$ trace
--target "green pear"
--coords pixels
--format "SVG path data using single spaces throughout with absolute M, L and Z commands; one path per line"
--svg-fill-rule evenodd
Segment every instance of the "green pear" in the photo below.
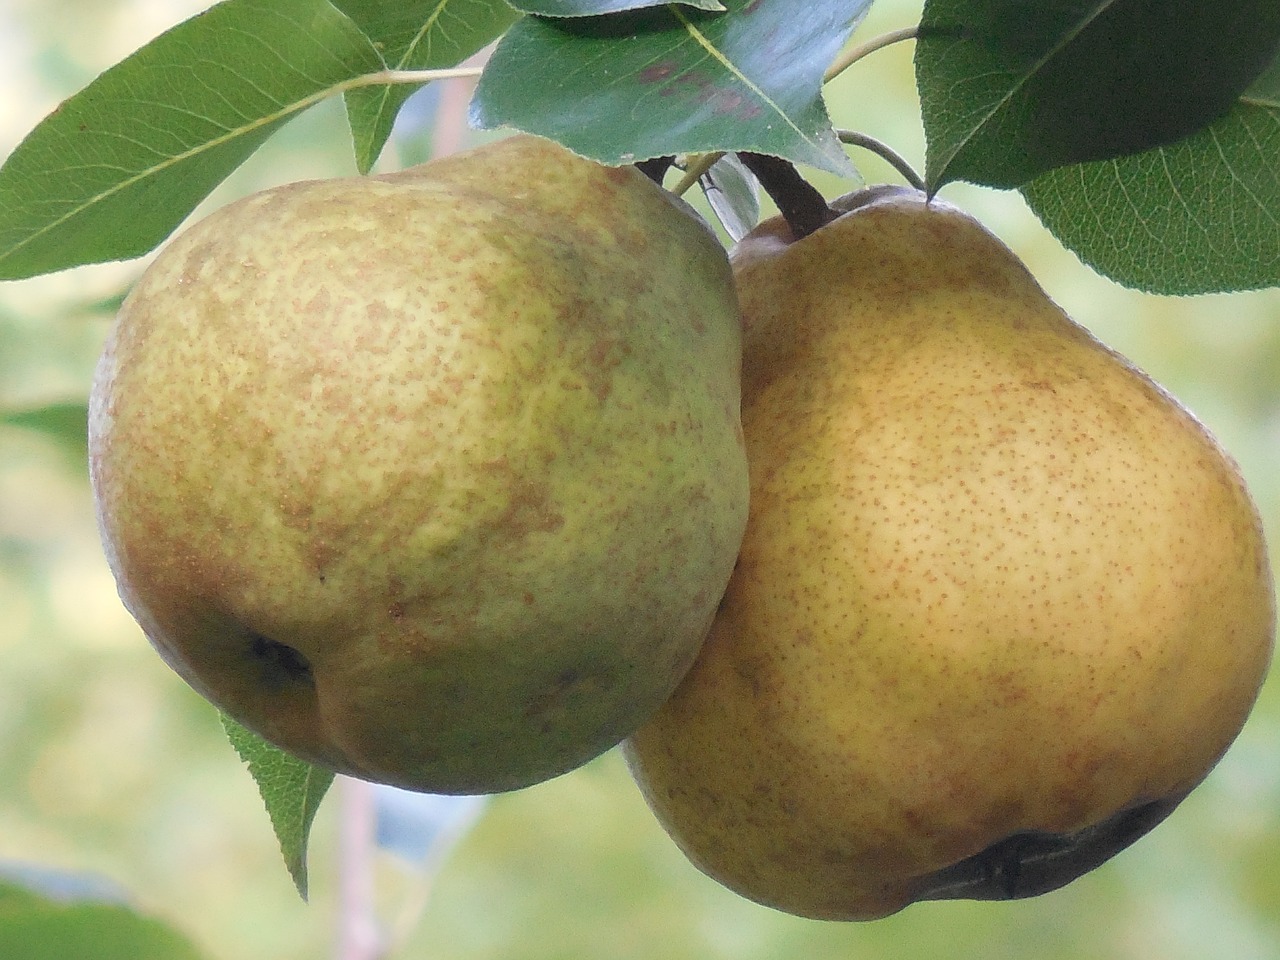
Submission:
M 699 658 L 670 701 L 624 747 L 633 774 L 660 821 L 697 866 L 748 898 L 803 916 L 833 919 L 876 919 L 921 899 L 1022 897 L 1053 890 L 1099 864 L 1159 822 L 1211 769 L 1244 724 L 1269 664 L 1275 627 L 1272 579 L 1259 519 L 1234 464 L 1197 421 L 1154 383 L 1063 315 L 1009 250 L 969 216 L 913 191 L 889 187 L 852 196 L 835 221 L 796 242 L 782 221 L 765 222 L 730 253 L 744 315 L 743 423 L 751 474 L 751 509 L 739 563 Z
M 304 759 L 362 778 L 428 791 L 474 794 L 518 788 L 566 772 L 611 747 L 653 713 L 689 667 L 727 584 L 747 518 L 747 471 L 739 418 L 742 329 L 726 253 L 686 206 L 633 169 L 608 169 L 540 139 L 520 136 L 394 174 L 288 184 L 226 205 L 172 240 L 147 269 L 121 308 L 95 376 L 90 411 L 91 470 L 102 535 L 123 600 L 165 660 L 200 693 L 261 736 Z

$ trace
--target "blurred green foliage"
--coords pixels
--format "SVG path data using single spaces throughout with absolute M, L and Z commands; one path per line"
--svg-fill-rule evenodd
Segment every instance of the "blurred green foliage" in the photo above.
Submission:
M 82 957 L 94 960 L 200 960 L 199 955 L 185 938 L 159 923 L 139 916 L 126 906 L 110 903 L 63 903 L 37 895 L 22 887 L 0 884 L 0 956 L 30 960 L 64 960 L 71 957 Z
M 697 873 L 656 826 L 614 753 L 551 783 L 497 798 L 433 879 L 384 854 L 375 863 L 381 913 L 391 922 L 399 909 L 430 892 L 427 909 L 395 956 L 407 960 L 689 960 L 957 958 L 1168 960 L 1280 960 L 1280 692 L 1273 680 L 1245 731 L 1214 774 L 1163 826 L 1105 867 L 1054 895 L 1015 904 L 924 904 L 870 925 L 827 924 L 790 918 L 742 900 Z M 310 905 L 298 899 L 254 785 L 224 737 L 217 715 L 161 663 L 119 603 L 99 547 L 82 458 L 67 455 L 67 422 L 53 422 L 0 424 L 0 857 L 107 875 L 126 889 L 143 912 L 184 932 L 213 960 L 313 960 L 333 955 L 339 810 L 335 797 L 321 807 L 312 836 Z M 1261 507 L 1273 542 L 1280 543 L 1280 291 L 1181 299 L 1146 296 L 1122 289 L 1091 273 L 1042 229 L 1016 195 L 953 184 L 942 195 L 982 219 L 1026 260 L 1052 296 L 1095 333 L 1148 370 L 1201 417 L 1238 459 Z M 106 65 L 203 5 L 195 0 L 12 0 L 0 10 L 0 81 L 10 93 L 0 109 L 0 152 L 7 152 L 44 112 Z M 0 412 L 82 405 L 113 303 L 141 268 L 133 262 L 89 268 L 0 286 Z M 923 148 L 908 45 L 898 45 L 849 70 L 828 91 L 837 125 L 870 132 L 921 164 Z M 286 128 L 210 199 L 211 205 L 270 183 L 355 170 L 339 103 L 320 106 Z M 915 22 L 918 2 L 879 0 L 857 38 Z M 398 133 L 382 163 L 422 159 L 429 147 L 427 128 Z M 868 181 L 899 179 L 883 163 L 854 152 Z M 829 196 L 851 189 L 849 183 L 818 173 L 814 180 Z M 106 960 L 82 951 L 75 960 Z

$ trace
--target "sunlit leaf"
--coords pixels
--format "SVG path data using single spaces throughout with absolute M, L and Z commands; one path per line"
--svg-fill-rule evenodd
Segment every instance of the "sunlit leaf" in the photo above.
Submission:
M 308 889 L 307 848 L 310 829 L 318 808 L 334 777 L 332 772 L 304 762 L 276 748 L 223 714 L 222 721 L 229 740 L 248 768 L 258 787 L 280 845 L 287 868 L 301 896 L 306 900 Z
M 26 277 L 72 266 L 142 255 L 164 239 L 207 193 L 289 118 L 333 92 L 338 83 L 382 69 L 380 56 L 359 29 L 326 0 L 226 0 L 161 35 L 61 105 L 23 141 L 0 169 L 0 279 Z
M 1250 100 L 1191 138 L 1137 155 L 1057 169 L 1021 188 L 1031 208 L 1061 241 L 1098 272 L 1128 286 L 1155 293 L 1190 294 L 1280 286 L 1280 90 L 1266 100 L 1260 87 Z
M 405 0 L 390 4 L 382 0 L 334 0 L 335 5 L 353 20 L 377 48 L 388 67 L 400 70 L 438 69 L 455 66 L 500 35 L 518 16 L 504 0 Z M 345 98 L 358 167 L 362 173 L 371 169 L 391 132 L 398 110 L 421 84 L 387 84 L 347 91 Z
M 957 179 L 1001 187 L 1015 187 L 1057 167 L 1081 162 L 1107 160 L 1179 141 L 1223 116 L 1269 63 L 1280 45 L 1280 5 L 1273 0 L 1237 0 L 1227 4 L 1192 0 L 1057 0 L 926 0 L 916 52 L 916 71 L 928 144 L 927 179 L 932 190 Z
M 742 150 L 770 154 L 853 177 L 854 171 L 834 133 L 820 94 L 823 72 L 867 10 L 869 0 L 812 0 L 799 16 L 793 0 L 729 0 L 727 14 L 713 14 L 676 6 L 582 19 L 525 18 L 514 25 L 499 44 L 477 90 L 471 118 L 481 128 L 508 126 L 556 139 L 579 153 L 608 164 L 630 163 L 663 155 L 720 150 Z

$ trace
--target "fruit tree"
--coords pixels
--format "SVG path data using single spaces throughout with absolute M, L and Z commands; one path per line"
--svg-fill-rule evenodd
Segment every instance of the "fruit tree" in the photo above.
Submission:
M 0 279 L 9 287 L 109 270 L 119 286 L 70 398 L 0 401 L 3 435 L 60 439 L 73 453 L 80 521 L 133 652 L 147 649 L 155 684 L 189 704 L 192 728 L 247 765 L 301 900 L 335 877 L 333 954 L 345 960 L 436 955 L 416 931 L 445 851 L 509 800 L 602 775 L 609 789 L 562 818 L 557 851 L 573 850 L 598 816 L 612 860 L 581 864 L 574 883 L 591 890 L 641 832 L 670 877 L 644 888 L 712 897 L 776 955 L 872 955 L 875 928 L 924 917 L 947 945 L 945 901 L 994 901 L 982 921 L 1086 888 L 1169 830 L 1231 750 L 1252 750 L 1254 775 L 1280 782 L 1280 755 L 1240 733 L 1263 723 L 1277 612 L 1267 541 L 1280 486 L 1245 440 L 1125 348 L 1138 321 L 1054 297 L 1028 249 L 1038 243 L 1127 305 L 1199 303 L 1228 340 L 1247 301 L 1274 315 L 1280 265 L 1280 7 L 1270 0 L 1073 0 L 1048 5 L 1011 0 L 677 0 L 221 0 L 149 38 L 22 130 L 0 168 Z M 117 897 L 73 893 L 79 873 L 10 876 L 0 955 L 197 956 L 229 948 L 139 916 Z M 574 943 L 513 923 L 526 955 L 757 956 L 728 923 L 718 944 Z M 1241 375 L 1262 436 L 1280 423 L 1279 334 L 1267 327 Z M 336 868 L 310 883 L 307 858 L 337 777 Z M 379 846 L 415 862 L 397 922 L 387 921 Z M 454 925 L 457 956 L 516 956 L 482 921 Z M 264 182 L 241 177 L 316 115 L 325 116 Z M 1034 215 L 1034 230 L 1004 240 L 993 197 Z M 1072 936 L 1084 954 L 1112 952 L 1084 920 Z M 892 69 L 906 73 L 914 97 L 890 97 Z M 1248 808 L 1239 790 L 1211 809 Z M 77 923 L 106 931 L 87 949 Z M 508 864 L 478 889 L 512 883 Z

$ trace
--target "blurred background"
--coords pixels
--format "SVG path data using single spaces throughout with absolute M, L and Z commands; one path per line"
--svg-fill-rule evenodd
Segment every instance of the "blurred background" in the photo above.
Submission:
M 792 918 L 746 902 L 704 878 L 684 860 L 649 815 L 614 753 L 554 782 L 451 811 L 458 844 L 426 857 L 384 820 L 384 845 L 367 864 L 375 914 L 402 938 L 394 956 L 419 960 L 550 960 L 598 957 L 619 960 L 1002 958 L 1158 960 L 1263 960 L 1280 957 L 1280 703 L 1272 681 L 1240 739 L 1209 779 L 1164 825 L 1108 865 L 1060 892 L 1016 904 L 924 904 L 872 924 L 828 924 Z M 86 478 L 81 424 L 72 416 L 59 434 L 0 425 L 0 873 L 31 864 L 104 879 L 141 911 L 183 930 L 211 960 L 309 960 L 335 956 L 340 896 L 340 822 L 352 801 L 336 789 L 321 808 L 311 840 L 311 903 L 295 894 L 253 783 L 225 740 L 215 712 L 163 666 L 119 603 L 99 546 Z M 1179 299 L 1136 294 L 1094 275 L 1044 231 L 1016 195 L 952 184 L 941 195 L 975 214 L 1019 253 L 1066 311 L 1157 378 L 1204 420 L 1240 462 L 1275 543 L 1280 543 L 1280 291 Z M 158 33 L 207 5 L 197 0 L 0 0 L 0 156 L 7 153 L 60 100 Z M 82 402 L 115 304 L 142 267 L 133 261 L 0 285 L 0 413 Z M 900 43 L 855 66 L 828 89 L 837 125 L 870 132 L 923 167 L 923 145 L 911 71 L 911 45 Z M 324 103 L 292 123 L 217 191 L 204 210 L 249 191 L 286 180 L 353 173 L 341 104 Z M 438 92 L 421 96 L 381 162 L 394 168 L 429 156 Z M 857 40 L 917 21 L 919 2 L 879 0 Z M 855 151 L 854 157 L 870 181 L 898 180 L 885 165 Z M 851 187 L 816 176 L 828 196 Z M 409 805 L 408 821 L 436 814 Z

